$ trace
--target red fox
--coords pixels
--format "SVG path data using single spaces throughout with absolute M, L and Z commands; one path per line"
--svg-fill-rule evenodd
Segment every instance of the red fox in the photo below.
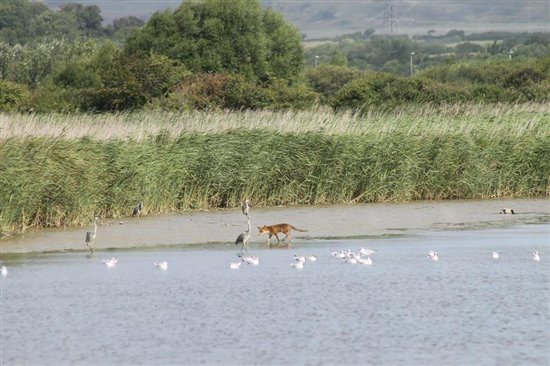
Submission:
M 285 234 L 285 242 L 288 238 L 289 242 L 291 239 L 291 229 L 302 232 L 306 232 L 308 230 L 303 230 L 286 223 L 282 223 L 275 225 L 258 227 L 260 236 L 263 234 L 269 234 L 267 241 L 268 244 L 270 244 L 270 240 L 273 235 L 277 238 L 277 242 L 280 243 L 280 240 L 277 233 L 281 233 Z

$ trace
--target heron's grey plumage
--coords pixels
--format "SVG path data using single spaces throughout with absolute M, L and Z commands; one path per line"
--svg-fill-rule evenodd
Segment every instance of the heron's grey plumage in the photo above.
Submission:
M 140 202 L 139 204 L 134 207 L 133 211 L 132 216 L 139 216 L 143 208 L 143 202 Z
M 94 219 L 94 230 L 92 231 L 88 231 L 86 234 L 85 240 L 86 246 L 90 249 L 91 253 L 92 255 L 94 250 L 93 248 L 93 244 L 95 240 L 97 232 L 97 222 L 98 218 L 96 216 Z
M 249 214 L 250 203 L 248 199 L 246 199 L 244 203 L 242 203 L 241 207 L 243 215 L 244 215 L 248 216 Z
M 248 248 L 248 242 L 251 236 L 251 231 L 250 216 L 247 215 L 248 220 L 248 229 L 240 234 L 237 238 L 235 242 L 235 245 L 241 245 L 241 254 L 244 250 L 248 251 L 247 246 Z

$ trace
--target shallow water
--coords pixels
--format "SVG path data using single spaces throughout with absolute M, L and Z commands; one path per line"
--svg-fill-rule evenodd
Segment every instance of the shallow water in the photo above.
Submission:
M 546 199 L 510 199 L 506 200 L 477 200 L 421 201 L 401 203 L 377 203 L 350 205 L 272 207 L 268 208 L 251 207 L 253 236 L 252 243 L 260 243 L 266 239 L 257 237 L 257 226 L 268 225 L 286 222 L 309 231 L 296 233 L 292 237 L 314 240 L 332 238 L 373 238 L 398 235 L 412 235 L 432 230 L 472 229 L 494 227 L 506 227 L 536 223 L 550 223 L 550 201 Z M 177 246 L 185 244 L 230 243 L 248 226 L 240 208 L 200 212 L 195 212 L 158 216 L 151 215 L 138 218 L 100 219 L 94 246 L 98 249 L 137 248 L 162 245 Z M 80 228 L 29 230 L 24 234 L 0 240 L 0 255 L 10 253 L 87 250 L 84 243 L 86 231 L 93 229 L 91 225 Z M 515 215 L 500 214 L 502 207 L 513 207 Z
M 292 248 L 276 250 L 253 246 L 249 253 L 260 257 L 260 266 L 242 265 L 239 270 L 230 270 L 229 263 L 237 260 L 235 247 L 231 245 L 187 246 L 138 250 L 103 251 L 90 258 L 81 253 L 31 254 L 12 257 L 2 263 L 10 269 L 7 277 L 1 279 L 1 364 L 298 364 L 313 365 L 356 364 L 389 365 L 548 365 L 550 361 L 550 234 L 548 225 L 524 225 L 508 228 L 433 232 L 395 238 L 330 240 L 296 240 Z M 331 251 L 346 249 L 358 250 L 362 246 L 377 250 L 372 266 L 346 264 L 330 255 Z M 290 267 L 295 253 L 318 255 L 319 260 L 298 271 Z M 107 268 L 100 260 L 114 256 L 120 260 L 115 268 Z M 170 266 L 166 272 L 154 269 L 153 261 L 167 260 Z M 430 262 L 425 255 L 429 249 L 438 250 L 439 262 Z M 533 250 L 541 251 L 541 263 L 530 258 Z M 498 262 L 490 258 L 493 249 L 501 253 Z

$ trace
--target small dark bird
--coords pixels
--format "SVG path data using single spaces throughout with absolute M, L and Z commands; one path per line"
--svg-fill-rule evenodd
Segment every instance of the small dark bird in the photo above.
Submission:
M 511 215 L 515 214 L 513 209 L 511 208 L 503 208 L 501 211 L 502 214 L 513 214 Z
M 143 208 L 143 202 L 141 202 L 136 206 L 134 207 L 133 211 L 132 216 L 139 216 Z

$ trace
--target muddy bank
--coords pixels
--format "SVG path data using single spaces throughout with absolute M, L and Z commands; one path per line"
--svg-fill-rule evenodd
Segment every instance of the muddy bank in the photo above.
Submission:
M 252 207 L 250 212 L 253 232 L 251 245 L 265 243 L 266 237 L 257 237 L 257 226 L 287 222 L 308 232 L 293 232 L 294 242 L 325 238 L 374 237 L 389 235 L 412 235 L 435 230 L 484 228 L 532 223 L 550 223 L 550 201 L 546 199 L 528 199 L 524 200 L 490 200 L 426 201 L 407 203 L 380 203 L 345 206 L 304 206 L 261 208 Z M 222 210 L 125 219 L 121 221 L 102 220 L 98 228 L 95 248 L 99 250 L 117 248 L 138 248 L 165 245 L 178 245 L 216 243 L 231 244 L 240 233 L 246 229 L 246 219 L 239 209 Z M 84 240 L 86 231 L 91 230 L 91 226 L 81 228 L 38 230 L 0 241 L 1 254 L 78 250 L 86 251 Z M 499 213 L 504 206 L 514 208 L 515 215 Z

